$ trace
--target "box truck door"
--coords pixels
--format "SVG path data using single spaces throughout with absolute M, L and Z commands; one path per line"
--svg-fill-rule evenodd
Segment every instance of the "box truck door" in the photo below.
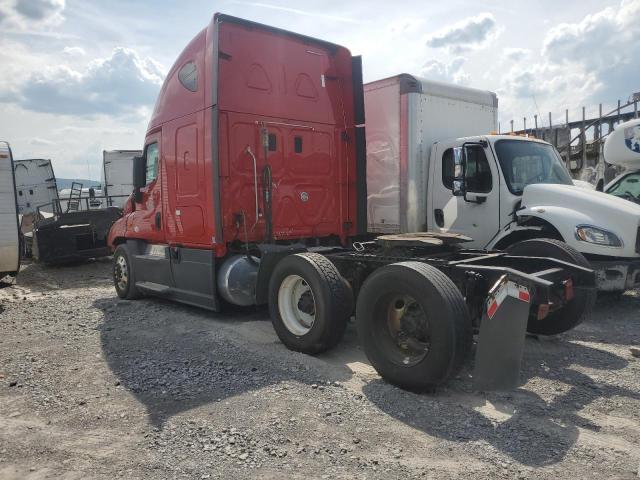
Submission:
M 431 224 L 436 231 L 459 233 L 469 236 L 475 240 L 468 246 L 476 248 L 484 248 L 499 230 L 499 179 L 497 166 L 490 150 L 478 145 L 467 146 L 467 165 L 465 178 L 467 187 L 466 198 L 453 196 L 451 189 L 454 175 L 453 147 L 460 144 L 444 143 L 434 145 L 433 166 L 431 183 L 433 195 L 430 214 L 432 218 Z
M 162 164 L 161 136 L 159 132 L 147 137 L 144 152 L 146 163 L 146 185 L 141 188 L 142 196 L 142 203 L 137 203 L 135 211 L 131 217 L 129 228 L 133 230 L 131 237 L 141 238 L 151 243 L 162 243 L 165 239 L 162 214 Z

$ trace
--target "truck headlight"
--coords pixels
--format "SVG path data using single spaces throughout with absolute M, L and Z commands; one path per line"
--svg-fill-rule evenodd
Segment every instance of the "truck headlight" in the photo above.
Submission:
M 601 245 L 613 247 L 622 247 L 624 242 L 615 234 L 607 230 L 589 225 L 578 225 L 576 228 L 576 238 L 581 241 Z

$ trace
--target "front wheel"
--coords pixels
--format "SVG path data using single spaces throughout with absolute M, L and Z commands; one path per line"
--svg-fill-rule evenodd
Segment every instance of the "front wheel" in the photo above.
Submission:
M 574 298 L 561 308 L 550 313 L 542 320 L 537 319 L 538 305 L 532 305 L 527 326 L 527 331 L 534 334 L 553 335 L 568 331 L 578 326 L 590 312 L 595 302 L 597 294 L 594 290 L 577 289 Z M 540 238 L 521 241 L 507 248 L 507 252 L 512 255 L 521 256 L 546 257 L 560 260 L 575 264 L 579 266 L 590 268 L 590 264 L 581 253 L 560 240 Z
M 113 276 L 114 284 L 118 297 L 125 299 L 136 299 L 141 296 L 135 284 L 134 271 L 130 253 L 125 244 L 121 244 L 116 249 L 113 256 Z

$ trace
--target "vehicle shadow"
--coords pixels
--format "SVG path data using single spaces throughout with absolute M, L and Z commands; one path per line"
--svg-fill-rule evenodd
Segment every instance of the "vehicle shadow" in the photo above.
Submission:
M 277 339 L 264 309 L 238 309 L 221 315 L 155 298 L 138 301 L 124 301 L 111 297 L 96 300 L 93 305 L 104 312 L 104 319 L 99 328 L 103 352 L 109 366 L 122 386 L 129 391 L 146 407 L 150 423 L 160 428 L 169 417 L 190 409 L 288 381 L 310 384 L 322 380 L 345 382 L 354 375 L 348 364 L 368 362 L 358 346 L 354 330 L 350 325 L 345 340 L 337 348 L 317 358 L 289 351 Z M 471 388 L 471 364 L 446 387 L 430 394 L 404 392 L 380 379 L 371 380 L 362 387 L 365 397 L 387 415 L 429 435 L 458 443 L 486 442 L 511 459 L 530 466 L 542 466 L 560 462 L 576 442 L 581 428 L 597 432 L 599 427 L 579 412 L 597 399 L 619 396 L 640 400 L 640 394 L 617 385 L 599 383 L 578 369 L 618 371 L 628 364 L 627 360 L 610 352 L 578 343 L 571 332 L 570 336 L 547 339 L 527 338 L 521 377 L 523 384 L 531 380 L 535 393 L 525 386 L 509 392 L 474 393 Z
M 387 414 L 430 435 L 455 442 L 467 442 L 484 441 L 514 460 L 529 466 L 542 466 L 560 462 L 576 442 L 581 428 L 596 431 L 600 428 L 578 412 L 595 400 L 617 396 L 640 399 L 640 394 L 616 385 L 600 384 L 575 368 L 619 370 L 629 363 L 623 358 L 606 351 L 559 339 L 541 341 L 534 338 L 527 338 L 521 378 L 524 383 L 530 380 L 536 383 L 536 390 L 542 392 L 545 398 L 523 387 L 510 392 L 471 392 L 470 367 L 445 390 L 433 396 L 407 393 L 400 406 L 394 398 L 395 388 L 380 380 L 368 384 L 362 389 L 367 398 Z
M 287 381 L 294 381 L 310 384 L 322 380 L 334 382 L 347 380 L 351 373 L 345 368 L 322 368 L 322 360 L 287 350 L 277 339 L 265 311 L 253 309 L 220 314 L 159 299 L 145 299 L 138 301 L 124 301 L 111 298 L 100 298 L 93 305 L 104 312 L 104 319 L 99 326 L 102 349 L 109 367 L 122 387 L 126 388 L 146 407 L 150 424 L 160 428 L 169 417 L 193 408 Z

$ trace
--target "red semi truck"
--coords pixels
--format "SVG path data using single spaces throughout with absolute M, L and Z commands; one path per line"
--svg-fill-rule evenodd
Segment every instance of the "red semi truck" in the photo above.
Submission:
M 117 295 L 127 299 L 155 295 L 218 311 L 227 303 L 244 306 L 268 304 L 274 328 L 282 342 L 290 349 L 313 354 L 332 348 L 341 338 L 354 309 L 359 338 L 372 365 L 388 381 L 408 389 L 435 388 L 456 374 L 471 349 L 473 334 L 479 332 L 473 386 L 482 389 L 510 387 L 517 383 L 527 323 L 550 315 L 583 314 L 592 296 L 575 294 L 594 291 L 592 270 L 551 258 L 533 258 L 460 248 L 465 236 L 427 233 L 375 236 L 366 232 L 367 197 L 363 91 L 361 61 L 342 46 L 218 13 L 185 49 L 166 77 L 149 125 L 142 156 L 134 160 L 134 192 L 125 205 L 124 216 L 113 225 L 108 240 L 114 251 L 113 275 Z

